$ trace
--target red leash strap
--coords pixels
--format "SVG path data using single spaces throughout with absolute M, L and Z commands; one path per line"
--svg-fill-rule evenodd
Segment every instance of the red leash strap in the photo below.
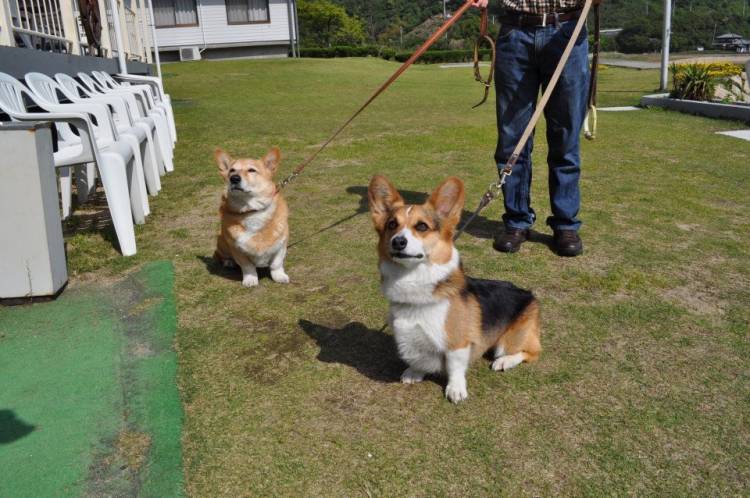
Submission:
M 343 124 L 310 156 L 295 168 L 292 173 L 281 182 L 277 187 L 278 191 L 282 189 L 302 173 L 307 166 L 362 112 L 432 46 L 439 38 L 443 36 L 448 29 L 460 19 L 473 4 L 475 0 L 466 0 L 466 2 L 428 39 L 394 72 L 392 76 L 381 85 L 357 111 Z

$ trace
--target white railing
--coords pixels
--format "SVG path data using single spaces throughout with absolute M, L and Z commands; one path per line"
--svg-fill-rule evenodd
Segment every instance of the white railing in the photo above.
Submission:
M 117 54 L 118 49 L 122 50 L 128 59 L 149 63 L 152 44 L 145 27 L 149 25 L 149 20 L 142 18 L 147 12 L 145 0 L 113 0 L 117 5 L 119 19 L 113 19 L 110 0 L 99 0 L 102 25 L 100 49 L 96 51 L 90 50 L 91 40 L 87 40 L 78 6 L 78 0 L 0 0 L 0 45 L 13 46 L 62 53 L 98 55 L 106 57 L 111 57 Z M 114 21 L 121 27 L 123 47 L 118 47 L 114 31 Z
M 65 36 L 63 21 L 59 0 L 2 0 L 9 2 L 9 12 L 12 29 L 18 44 L 30 48 L 52 51 L 70 52 L 72 41 Z

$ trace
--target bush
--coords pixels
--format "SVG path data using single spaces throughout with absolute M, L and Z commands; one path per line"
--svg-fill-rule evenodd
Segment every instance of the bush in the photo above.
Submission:
M 419 62 L 428 64 L 433 63 L 469 62 L 473 61 L 473 50 L 427 50 L 418 61 Z M 412 52 L 397 52 L 394 59 L 399 62 L 405 62 L 412 54 Z M 491 56 L 491 49 L 480 49 L 480 60 L 489 60 Z
M 395 60 L 399 62 L 404 62 L 412 55 L 412 51 L 403 51 L 397 52 L 391 48 L 369 45 L 365 46 L 349 46 L 319 47 L 304 47 L 300 49 L 300 57 L 319 58 L 350 57 L 380 57 L 387 60 Z M 473 50 L 429 50 L 422 55 L 418 62 L 427 63 L 468 62 L 473 61 Z M 481 60 L 489 60 L 491 56 L 490 49 L 481 49 L 480 54 Z
M 378 57 L 388 52 L 388 49 L 382 49 L 376 46 L 335 46 L 331 47 L 304 47 L 300 49 L 300 53 L 301 57 L 320 58 L 347 57 L 365 57 L 369 56 Z
M 742 75 L 743 69 L 739 64 L 725 63 L 694 63 L 692 64 L 672 64 L 671 69 L 673 80 L 673 90 L 670 95 L 674 98 L 701 101 L 712 101 L 718 84 L 726 85 L 733 76 Z

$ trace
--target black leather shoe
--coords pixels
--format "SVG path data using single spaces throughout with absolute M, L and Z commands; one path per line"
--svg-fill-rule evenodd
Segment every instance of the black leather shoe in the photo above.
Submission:
M 556 251 L 559 256 L 570 257 L 574 257 L 583 253 L 583 243 L 576 230 L 556 230 L 554 233 L 554 246 Z
M 516 229 L 508 228 L 501 234 L 495 238 L 493 245 L 494 249 L 501 252 L 514 253 L 518 251 L 522 243 L 528 239 L 528 230 L 524 229 Z

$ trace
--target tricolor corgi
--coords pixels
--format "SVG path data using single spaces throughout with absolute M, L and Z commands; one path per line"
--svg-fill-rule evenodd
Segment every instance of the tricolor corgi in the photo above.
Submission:
M 422 205 L 407 205 L 393 185 L 384 176 L 375 176 L 370 182 L 368 193 L 371 216 L 379 237 L 378 250 L 382 290 L 390 305 L 388 321 L 394 333 L 400 357 L 410 366 L 401 375 L 401 382 L 408 384 L 422 381 L 426 374 L 442 373 L 447 375 L 446 397 L 455 404 L 468 397 L 465 375 L 470 362 L 493 350 L 492 370 L 506 371 L 524 362 L 536 362 L 541 351 L 539 315 L 539 304 L 531 292 L 519 288 L 508 282 L 476 279 L 465 275 L 453 241 L 454 231 L 460 219 L 465 197 L 463 182 L 453 177 L 446 179 Z
M 258 285 L 257 267 L 269 267 L 271 276 L 275 282 L 288 283 L 290 279 L 283 268 L 289 234 L 287 202 L 276 188 L 273 177 L 279 165 L 281 157 L 279 149 L 274 147 L 261 159 L 234 159 L 220 148 L 216 150 L 215 157 L 220 173 L 226 184 L 220 205 L 221 228 L 214 257 L 227 267 L 238 265 L 243 273 L 242 286 L 251 287 Z

